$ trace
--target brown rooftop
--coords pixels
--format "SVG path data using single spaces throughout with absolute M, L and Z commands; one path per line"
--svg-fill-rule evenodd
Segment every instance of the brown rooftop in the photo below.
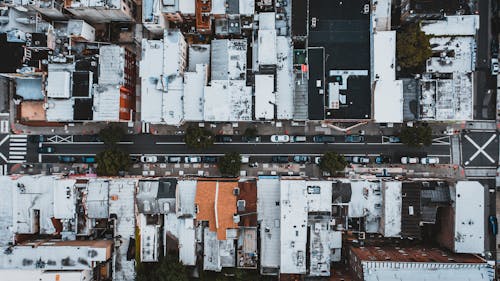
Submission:
M 440 263 L 484 263 L 485 261 L 476 255 L 468 254 L 457 254 L 449 252 L 436 248 L 414 247 L 389 247 L 385 246 L 383 247 L 369 246 L 367 247 L 351 247 L 350 249 L 351 253 L 357 256 L 361 261 L 386 261 L 409 262 L 418 262 L 427 263 L 431 262 Z

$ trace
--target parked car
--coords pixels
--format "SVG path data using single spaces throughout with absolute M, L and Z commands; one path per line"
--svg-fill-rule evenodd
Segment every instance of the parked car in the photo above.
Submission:
M 401 163 L 404 164 L 415 164 L 419 163 L 419 158 L 417 157 L 402 157 L 401 159 Z
M 304 156 L 298 155 L 293 157 L 293 162 L 298 163 L 307 163 L 311 161 L 311 158 L 308 156 Z
M 391 163 L 391 158 L 388 156 L 384 156 L 380 155 L 375 158 L 375 163 L 378 164 Z
M 256 143 L 257 142 L 261 142 L 261 138 L 259 136 L 251 137 L 243 136 L 242 139 L 243 142 L 252 142 Z
M 202 161 L 201 157 L 198 157 L 188 156 L 184 158 L 184 162 L 187 163 L 201 163 Z
M 288 142 L 290 141 L 290 137 L 287 135 L 272 135 L 271 138 L 271 142 L 278 143 L 283 143 Z
M 490 215 L 488 220 L 489 222 L 491 233 L 494 235 L 492 236 L 496 236 L 498 232 L 498 225 L 496 216 Z
M 146 163 L 156 163 L 158 160 L 157 156 L 148 155 L 150 156 L 148 156 L 144 155 L 146 156 L 141 156 L 141 162 Z
M 96 158 L 93 156 L 83 156 L 82 158 L 81 156 L 81 161 L 84 163 L 89 163 L 87 164 L 94 163 L 96 162 Z
M 439 158 L 437 157 L 423 157 L 425 158 L 421 158 L 421 164 L 439 164 Z
M 215 138 L 216 142 L 232 142 L 232 137 L 227 135 L 217 135 Z
M 318 135 L 313 137 L 313 142 L 318 143 L 331 143 L 335 142 L 335 140 L 334 136 L 328 135 Z
M 345 136 L 345 142 L 350 143 L 357 143 L 364 142 L 364 136 L 360 135 L 349 135 Z
M 39 147 L 38 150 L 39 153 L 53 153 L 55 152 L 55 148 L 50 146 L 47 146 L 43 147 Z
M 59 156 L 58 158 L 60 162 L 67 163 L 72 163 L 76 161 L 76 158 L 72 156 Z
M 217 163 L 218 158 L 215 156 L 205 156 L 203 157 L 202 158 L 202 162 L 205 163 Z
M 316 156 L 318 157 L 314 157 L 314 163 L 317 165 L 319 165 L 321 161 L 321 158 L 323 157 Z
M 311 20 L 311 28 L 315 28 L 317 24 L 317 18 L 315 17 L 314 16 Z
M 250 162 L 250 157 L 245 155 L 241 155 L 240 157 L 241 159 L 241 163 L 244 163 L 245 164 Z
M 288 156 L 273 156 L 272 158 L 272 162 L 275 163 L 288 163 L 289 161 L 289 160 Z
M 167 162 L 170 163 L 180 163 L 182 161 L 182 157 L 176 156 L 170 156 L 167 158 Z
M 491 74 L 494 75 L 498 75 L 499 71 L 499 63 L 498 58 L 492 58 L 491 61 Z
M 306 142 L 307 140 L 306 136 L 293 136 L 290 138 L 290 142 Z
M 345 161 L 349 163 L 353 163 L 353 157 L 351 156 L 344 156 Z
M 394 136 L 390 136 L 389 138 L 389 142 L 392 143 L 400 143 L 401 141 L 399 137 Z
M 358 164 L 366 164 L 370 163 L 370 159 L 367 157 L 359 156 L 355 156 L 353 157 L 352 158 L 352 162 Z

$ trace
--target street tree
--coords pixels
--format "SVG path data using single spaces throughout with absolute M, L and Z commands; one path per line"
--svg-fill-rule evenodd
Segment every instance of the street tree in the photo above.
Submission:
M 246 128 L 243 135 L 248 138 L 254 138 L 258 136 L 258 130 L 256 126 L 250 126 Z
M 114 148 L 109 148 L 97 154 L 96 158 L 97 162 L 97 166 L 96 171 L 99 176 L 114 176 L 118 175 L 120 171 L 127 171 L 130 167 L 130 162 L 129 153 L 125 152 L 113 147 Z
M 100 139 L 105 145 L 109 146 L 113 146 L 117 143 L 122 140 L 122 139 L 125 135 L 125 131 L 122 127 L 117 124 L 111 124 L 99 131 L 99 137 Z
M 168 256 L 163 258 L 157 263 L 141 263 L 137 266 L 136 281 L 148 281 L 152 280 L 161 281 L 189 281 L 188 273 L 185 266 L 176 259 Z
M 333 175 L 338 172 L 343 170 L 347 165 L 347 163 L 344 157 L 332 151 L 329 151 L 324 153 L 320 160 L 319 166 L 322 171 L 330 173 L 330 175 Z
M 419 68 L 423 66 L 428 58 L 432 56 L 432 51 L 429 40 L 431 38 L 423 32 L 420 27 L 420 23 L 412 23 L 401 28 L 397 31 L 396 46 L 397 62 L 400 67 L 407 70 Z
M 208 130 L 198 127 L 195 126 L 191 126 L 187 128 L 185 136 L 185 141 L 187 145 L 193 148 L 206 148 L 210 146 L 214 143 L 214 137 L 212 132 Z
M 233 177 L 238 175 L 240 171 L 242 162 L 241 161 L 241 157 L 239 153 L 233 152 L 229 152 L 224 155 L 224 156 L 219 158 L 218 164 L 218 168 L 221 174 L 225 176 L 233 176 Z
M 432 143 L 432 127 L 423 125 L 417 125 L 419 126 L 407 127 L 403 127 L 401 131 L 400 138 L 402 143 L 406 144 L 409 146 L 413 147 L 430 146 Z

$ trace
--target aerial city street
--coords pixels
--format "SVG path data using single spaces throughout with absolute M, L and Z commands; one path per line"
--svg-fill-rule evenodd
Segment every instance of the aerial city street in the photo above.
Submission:
M 0 195 L 0 281 L 261 281 L 421 281 L 500 281 L 500 238 L 497 219 L 500 215 L 500 91 L 499 68 L 500 0 L 16 0 L 0 0 Z

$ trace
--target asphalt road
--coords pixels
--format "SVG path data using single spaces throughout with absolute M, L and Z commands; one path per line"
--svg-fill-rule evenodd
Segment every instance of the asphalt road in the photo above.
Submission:
M 167 136 L 137 135 L 123 139 L 119 147 L 133 155 L 155 155 L 159 156 L 190 155 L 196 156 L 211 155 L 221 155 L 227 152 L 237 152 L 241 154 L 252 156 L 295 155 L 306 155 L 313 156 L 320 155 L 326 151 L 333 151 L 347 155 L 359 155 L 376 156 L 381 154 L 390 156 L 395 160 L 403 156 L 416 156 L 421 157 L 429 155 L 438 156 L 443 163 L 449 163 L 450 148 L 447 136 L 429 147 L 415 148 L 410 148 L 405 145 L 397 143 L 388 143 L 386 138 L 378 136 L 366 136 L 366 143 L 345 143 L 343 137 L 338 137 L 335 143 L 328 144 L 307 142 L 303 143 L 269 143 L 269 136 L 263 136 L 261 143 L 246 143 L 234 138 L 232 143 L 216 143 L 208 149 L 193 149 L 183 144 L 181 136 Z M 54 147 L 56 153 L 50 154 L 42 154 L 44 163 L 57 162 L 57 156 L 62 155 L 75 156 L 94 155 L 106 148 L 102 143 L 93 141 L 88 137 L 74 137 L 72 142 L 65 142 L 59 143 L 45 142 L 41 145 Z M 35 149 L 29 149 L 28 162 L 39 162 L 39 155 Z M 36 147 L 36 144 L 29 144 Z

